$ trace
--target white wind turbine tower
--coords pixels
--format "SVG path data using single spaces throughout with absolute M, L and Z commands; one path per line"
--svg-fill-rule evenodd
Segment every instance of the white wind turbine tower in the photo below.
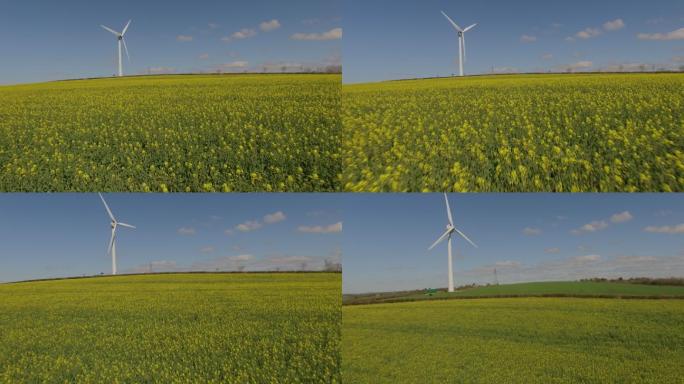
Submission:
M 459 72 L 460 76 L 464 76 L 464 72 L 463 67 L 466 60 L 466 52 L 465 37 L 465 33 L 474 28 L 478 24 L 474 24 L 464 29 L 460 28 L 445 12 L 441 11 L 442 15 L 443 14 L 456 30 L 458 34 L 459 44 Z
M 110 32 L 116 36 L 118 41 L 118 75 L 119 77 L 123 76 L 122 59 L 122 44 L 125 51 L 127 57 L 130 63 L 130 58 L 129 54 L 124 37 L 125 34 L 131 22 L 130 19 L 125 26 L 122 32 L 120 33 L 106 26 L 101 25 L 102 28 Z
M 462 232 L 454 226 L 453 220 L 447 196 L 446 192 L 444 195 L 446 206 L 448 221 L 444 234 L 437 239 L 428 250 L 432 250 L 435 246 L 442 242 L 446 238 L 448 238 L 448 292 L 454 292 L 453 276 L 452 263 L 452 234 L 457 233 L 468 242 L 476 248 L 478 246 L 473 242 Z
M 119 226 L 135 229 L 136 227 L 128 224 L 117 221 L 103 197 L 100 193 L 98 193 L 104 205 L 109 216 L 111 221 L 110 225 L 112 230 L 111 235 L 107 253 L 111 253 L 112 259 L 112 275 L 117 275 L 116 250 L 116 231 Z

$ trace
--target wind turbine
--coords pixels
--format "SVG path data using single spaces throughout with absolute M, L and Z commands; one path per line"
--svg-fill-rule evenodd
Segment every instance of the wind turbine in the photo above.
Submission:
M 116 250 L 116 231 L 119 226 L 135 229 L 136 227 L 125 223 L 119 222 L 115 218 L 105 200 L 102 195 L 98 193 L 104 205 L 109 216 L 111 221 L 110 225 L 112 230 L 111 235 L 107 253 L 111 253 L 112 259 L 112 275 L 117 275 Z
M 446 206 L 448 221 L 444 234 L 439 237 L 427 250 L 431 250 L 445 239 L 448 239 L 448 292 L 454 292 L 452 263 L 452 234 L 455 232 L 477 249 L 477 245 L 473 242 L 462 232 L 454 226 L 454 224 L 446 192 L 444 195 Z
M 124 48 L 129 61 L 130 63 L 130 58 L 129 54 L 124 37 L 125 34 L 132 20 L 129 20 L 123 29 L 124 30 L 120 33 L 106 26 L 101 25 L 102 28 L 110 32 L 116 36 L 118 41 L 118 75 L 119 77 L 123 76 L 122 59 L 122 44 Z
M 465 33 L 474 28 L 478 24 L 473 24 L 468 27 L 464 29 L 460 28 L 445 12 L 441 11 L 442 15 L 443 14 L 456 30 L 458 34 L 459 44 L 459 70 L 460 76 L 464 76 L 463 64 L 466 60 L 466 52 L 465 37 Z

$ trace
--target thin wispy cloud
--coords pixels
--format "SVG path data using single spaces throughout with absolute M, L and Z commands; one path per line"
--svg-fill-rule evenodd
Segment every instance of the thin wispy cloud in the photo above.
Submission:
M 603 230 L 608 227 L 608 223 L 603 220 L 598 221 L 593 221 L 589 223 L 585 224 L 579 228 L 573 230 L 570 232 L 576 235 L 586 233 L 596 232 Z
M 341 233 L 343 226 L 341 221 L 336 223 L 325 226 L 299 226 L 297 231 L 304 233 L 326 234 L 333 233 Z
M 281 23 L 276 19 L 272 19 L 274 20 L 267 21 L 260 23 L 259 27 L 262 31 L 267 32 L 269 32 L 280 28 L 281 27 Z
M 251 220 L 244 222 L 240 224 L 235 227 L 236 230 L 242 232 L 248 232 L 260 229 L 266 225 L 274 224 L 286 220 L 286 216 L 281 210 L 276 212 L 264 215 L 261 221 L 259 220 Z
M 615 224 L 619 224 L 627 222 L 632 220 L 633 218 L 632 214 L 628 211 L 624 211 L 619 213 L 613 214 L 609 219 L 601 220 L 596 220 L 589 223 L 585 224 L 579 228 L 575 229 L 571 231 L 572 234 L 579 235 L 587 233 L 597 232 L 605 229 L 609 227 L 610 223 Z
M 625 24 L 623 20 L 621 19 L 617 19 L 615 20 L 606 22 L 603 25 L 604 30 L 609 31 L 616 31 L 624 28 Z
M 196 234 L 196 232 L 195 228 L 189 227 L 182 227 L 177 230 L 178 235 L 179 234 L 185 236 L 191 236 Z
M 589 39 L 595 37 L 596 37 L 602 34 L 601 30 L 597 28 L 587 28 L 583 30 L 576 33 L 575 36 L 576 38 L 585 39 Z
M 251 221 L 247 221 L 236 226 L 235 229 L 242 232 L 248 232 L 256 230 L 261 228 L 264 226 L 259 221 L 253 220 Z
M 268 224 L 272 224 L 286 220 L 286 216 L 283 212 L 279 211 L 272 214 L 268 214 L 264 216 L 264 223 Z
M 193 36 L 187 35 L 178 35 L 176 39 L 179 42 L 189 42 L 193 41 Z
M 684 234 L 684 223 L 679 225 L 669 226 L 649 226 L 644 228 L 645 232 L 653 233 L 674 234 Z
M 240 40 L 247 39 L 253 37 L 257 35 L 257 30 L 248 28 L 244 28 L 240 30 L 236 32 L 235 32 L 229 36 L 223 37 L 221 40 L 225 42 L 231 42 L 236 40 Z
M 524 35 L 521 36 L 520 41 L 524 43 L 532 43 L 537 41 L 537 37 L 536 36 L 524 34 Z
M 527 227 L 523 229 L 522 233 L 527 236 L 537 236 L 541 234 L 542 232 L 542 230 L 538 228 L 531 227 Z
M 314 41 L 318 41 L 337 40 L 342 38 L 342 28 L 335 28 L 328 31 L 320 33 L 296 33 L 290 36 L 291 40 Z
M 616 223 L 622 223 L 630 221 L 634 218 L 633 217 L 629 211 L 624 211 L 624 212 L 612 215 L 611 218 L 611 222 Z
M 684 27 L 679 29 L 665 33 L 638 33 L 637 38 L 641 40 L 658 41 L 684 40 Z

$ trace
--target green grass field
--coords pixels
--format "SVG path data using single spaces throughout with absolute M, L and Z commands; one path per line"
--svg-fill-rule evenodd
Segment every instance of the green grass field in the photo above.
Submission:
M 653 383 L 681 383 L 684 373 L 684 300 L 632 300 L 577 298 L 496 298 L 488 299 L 433 301 L 351 306 L 343 306 L 342 347 L 342 378 L 345 383 Z
M 276 274 L 246 274 L 197 274 L 124 276 L 0 285 L 0 383 L 285 383 L 340 383 L 340 307 L 341 275 L 328 273 Z
M 189 76 L 146 76 L 125 78 L 70 81 L 0 87 L 0 191 L 58 192 L 65 191 L 219 192 L 240 191 L 330 191 L 339 189 L 341 130 L 339 111 L 341 75 L 193 75 Z
M 348 85 L 343 86 L 342 118 L 344 127 L 342 184 L 345 190 L 363 192 L 399 191 L 416 192 L 439 191 L 472 192 L 591 192 L 684 191 L 684 81 L 684 74 L 554 74 L 542 75 L 480 76 L 463 78 L 431 79 Z
M 653 285 L 611 282 L 584 282 L 571 281 L 567 282 L 540 282 L 494 285 L 463 289 L 450 293 L 442 290 L 428 294 L 424 291 L 393 292 L 373 294 L 351 295 L 345 295 L 344 304 L 365 304 L 391 302 L 472 298 L 503 297 L 517 296 L 522 297 L 542 297 L 557 296 L 580 297 L 617 297 L 632 298 L 636 297 L 649 298 L 684 298 L 684 286 Z

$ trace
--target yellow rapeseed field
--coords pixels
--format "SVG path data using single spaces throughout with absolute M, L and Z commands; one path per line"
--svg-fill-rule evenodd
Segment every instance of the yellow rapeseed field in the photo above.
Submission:
M 327 191 L 339 189 L 341 129 L 339 114 L 340 96 L 340 75 L 194 75 L 190 76 L 161 76 L 72 81 L 0 87 L 0 191 L 157 191 L 161 192 L 298 191 Z
M 403 81 L 343 86 L 343 162 L 342 185 L 346 191 L 483 191 L 487 192 L 542 191 L 568 192 L 597 191 L 684 191 L 684 74 L 581 74 L 577 75 L 551 75 L 501 76 Z

